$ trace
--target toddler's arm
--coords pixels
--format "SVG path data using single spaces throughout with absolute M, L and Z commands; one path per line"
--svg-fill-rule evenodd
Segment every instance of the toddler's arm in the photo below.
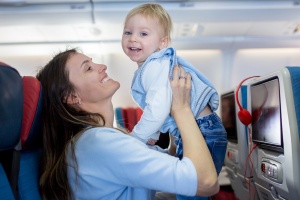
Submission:
M 169 62 L 165 61 L 166 62 L 159 62 L 151 61 L 148 65 L 144 70 L 142 74 L 142 86 L 145 91 L 146 95 L 145 100 L 146 105 L 144 109 L 140 120 L 135 126 L 132 132 L 133 136 L 141 140 L 142 142 L 147 143 L 149 139 L 156 140 L 160 139 L 157 133 L 164 123 L 164 122 L 169 115 L 172 99 L 172 91 L 170 86 L 169 77 Z M 150 143 L 154 143 L 151 140 Z

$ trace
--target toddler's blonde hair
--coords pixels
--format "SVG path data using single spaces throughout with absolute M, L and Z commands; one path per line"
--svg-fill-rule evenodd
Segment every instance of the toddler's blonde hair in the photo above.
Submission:
M 132 17 L 136 15 L 141 15 L 145 17 L 149 17 L 155 19 L 157 19 L 159 23 L 163 29 L 165 35 L 163 35 L 168 37 L 168 45 L 171 41 L 171 36 L 172 26 L 172 21 L 170 16 L 168 13 L 161 5 L 157 4 L 153 4 L 149 3 L 150 4 L 143 4 L 132 9 L 127 15 L 125 19 L 125 23 Z

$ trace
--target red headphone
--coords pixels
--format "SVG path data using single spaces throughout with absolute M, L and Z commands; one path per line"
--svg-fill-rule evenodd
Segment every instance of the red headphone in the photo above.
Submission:
M 248 126 L 252 121 L 252 117 L 248 110 L 244 109 L 241 105 L 238 98 L 238 93 L 240 89 L 242 84 L 247 80 L 251 78 L 260 77 L 258 76 L 252 76 L 247 78 L 246 78 L 240 82 L 240 83 L 237 88 L 235 95 L 236 99 L 236 101 L 240 110 L 238 112 L 238 117 L 241 122 L 246 126 Z

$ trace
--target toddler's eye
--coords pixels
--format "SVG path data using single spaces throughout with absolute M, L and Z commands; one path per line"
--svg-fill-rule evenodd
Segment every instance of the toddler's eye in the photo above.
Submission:
M 125 30 L 124 35 L 130 35 L 132 33 L 128 31 L 126 31 Z
M 147 36 L 149 34 L 146 33 L 142 33 L 139 35 L 143 36 Z

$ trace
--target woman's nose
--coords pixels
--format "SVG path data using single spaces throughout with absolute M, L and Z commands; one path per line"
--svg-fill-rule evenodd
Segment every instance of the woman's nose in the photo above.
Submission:
M 99 70 L 98 68 L 99 73 L 105 72 L 107 68 L 107 66 L 103 64 L 98 64 Z

